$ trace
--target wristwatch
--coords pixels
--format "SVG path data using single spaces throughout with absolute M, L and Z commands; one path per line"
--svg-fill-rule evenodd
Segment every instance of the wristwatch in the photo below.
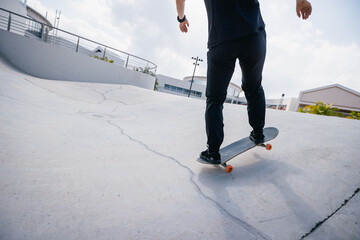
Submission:
M 178 15 L 177 18 L 177 19 L 179 23 L 181 23 L 185 21 L 186 19 L 186 15 L 184 15 L 183 19 L 180 19 Z

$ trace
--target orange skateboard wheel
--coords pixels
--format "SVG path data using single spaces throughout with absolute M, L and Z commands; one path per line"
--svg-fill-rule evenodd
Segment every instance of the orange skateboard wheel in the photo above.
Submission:
M 226 166 L 226 170 L 229 174 L 230 173 L 233 171 L 233 167 L 231 165 L 227 165 L 229 166 Z
M 272 145 L 270 144 L 266 144 L 266 148 L 267 150 L 271 150 L 272 149 Z

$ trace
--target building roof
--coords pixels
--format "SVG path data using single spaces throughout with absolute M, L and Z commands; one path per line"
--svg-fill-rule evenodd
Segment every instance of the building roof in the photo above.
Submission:
M 351 110 L 355 110 L 360 111 L 360 93 L 352 89 L 346 87 L 339 84 L 333 84 L 317 88 L 301 91 L 299 95 L 299 104 L 306 104 L 310 105 L 314 104 L 319 101 L 325 102 L 327 104 L 333 103 L 333 106 L 342 109 Z
M 41 14 L 34 9 L 29 6 L 26 6 L 27 14 L 30 17 L 34 19 L 39 22 L 43 23 L 51 27 L 49 30 L 53 29 L 52 28 L 52 25 L 48 19 L 46 18 Z

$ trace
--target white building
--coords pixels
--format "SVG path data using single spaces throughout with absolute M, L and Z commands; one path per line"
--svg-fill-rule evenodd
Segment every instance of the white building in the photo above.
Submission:
M 297 111 L 297 105 L 298 99 L 296 98 L 283 98 L 279 99 L 266 99 L 266 106 L 267 108 L 283 110 L 288 111 Z
M 340 112 L 345 113 L 349 113 L 353 111 L 360 112 L 360 93 L 356 91 L 343 86 L 339 84 L 330 85 L 308 90 L 305 90 L 300 92 L 296 109 L 304 107 L 308 105 L 315 105 L 319 101 L 329 104 L 333 103 L 333 108 L 338 108 Z
M 45 41 L 47 40 L 45 39 L 49 32 L 53 29 L 52 25 L 48 19 L 34 9 L 26 5 L 26 3 L 23 5 L 25 5 L 27 12 L 27 16 L 30 18 L 36 20 L 34 21 L 28 21 L 28 29 L 26 35 L 26 36 L 31 37 L 36 37 L 42 39 Z
M 335 84 L 331 85 L 325 86 L 317 88 L 301 91 L 298 98 L 288 98 L 270 99 L 266 99 L 266 106 L 267 108 L 283 110 L 288 111 L 298 111 L 299 108 L 303 108 L 309 105 L 314 105 L 318 102 L 321 101 L 327 104 L 334 104 L 331 106 L 340 110 L 338 111 L 346 115 L 353 111 L 360 112 L 360 93 L 356 91 L 343 86 L 339 84 Z M 241 104 L 246 104 L 246 100 L 243 96 L 241 99 L 242 100 Z
M 191 89 L 190 97 L 204 99 L 206 99 L 205 90 L 206 92 L 206 82 L 207 78 L 204 76 L 194 76 L 193 84 L 191 85 L 192 80 L 192 76 L 188 76 L 181 80 L 159 74 L 157 75 L 158 81 L 158 91 L 178 95 L 184 96 L 188 96 Z M 230 84 L 227 91 L 227 96 L 226 103 L 241 104 L 239 96 L 242 91 L 240 87 L 233 83 Z
M 158 86 L 157 88 L 159 92 L 163 92 L 176 95 L 185 96 L 187 97 L 189 95 L 190 87 L 191 83 L 189 82 L 174 78 L 159 74 L 157 74 L 157 78 Z M 192 86 L 191 90 L 190 97 L 202 99 L 206 99 L 205 92 L 206 86 L 202 84 L 194 83 Z

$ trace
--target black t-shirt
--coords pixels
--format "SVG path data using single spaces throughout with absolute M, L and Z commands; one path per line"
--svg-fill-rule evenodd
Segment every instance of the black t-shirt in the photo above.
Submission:
M 235 39 L 245 35 L 256 33 L 260 29 L 265 27 L 261 14 L 258 0 L 204 0 L 208 16 L 208 31 L 209 35 L 208 40 L 208 48 L 213 47 L 225 41 Z

